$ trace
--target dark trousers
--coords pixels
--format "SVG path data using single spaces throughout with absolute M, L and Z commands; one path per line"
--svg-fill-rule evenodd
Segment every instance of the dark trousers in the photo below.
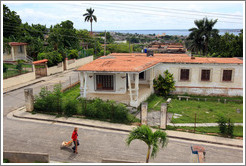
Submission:
M 76 142 L 74 141 L 73 140 L 74 146 L 72 148 L 75 152 L 76 146 Z M 79 146 L 79 141 L 77 139 L 77 146 Z

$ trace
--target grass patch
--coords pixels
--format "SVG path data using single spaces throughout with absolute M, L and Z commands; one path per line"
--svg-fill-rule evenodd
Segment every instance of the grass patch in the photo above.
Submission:
M 176 96 L 172 96 L 171 106 L 172 107 L 168 108 L 168 112 L 174 113 L 183 115 L 178 118 L 174 119 L 173 117 L 172 122 L 175 123 L 194 123 L 195 119 L 195 113 L 196 115 L 196 122 L 199 123 L 216 123 L 219 115 L 222 115 L 226 117 L 226 118 L 230 118 L 233 123 L 242 123 L 243 121 L 243 102 L 242 104 L 243 98 L 241 97 L 226 97 L 204 96 L 192 96 L 190 97 L 196 98 L 200 98 L 200 100 L 201 101 L 195 100 L 191 100 L 187 101 L 183 99 L 184 100 L 178 100 L 177 98 L 177 94 Z M 165 103 L 167 99 L 164 98 L 159 96 L 153 95 L 145 101 L 148 102 L 148 109 L 153 110 L 157 110 L 158 112 L 161 108 L 161 103 Z M 218 102 L 218 98 L 225 99 L 229 102 L 225 104 L 221 102 Z M 239 113 L 237 113 L 237 109 L 239 109 L 242 111 Z M 206 97 L 207 101 L 203 100 L 203 102 L 201 99 L 205 99 Z M 159 104 L 155 105 L 159 100 Z M 236 100 L 235 102 L 233 101 Z
M 9 160 L 7 159 L 3 159 L 3 163 L 9 163 Z
M 80 95 L 80 88 L 79 90 L 80 84 L 77 85 L 68 90 L 64 92 L 62 98 L 64 101 L 72 99 L 70 100 L 76 100 Z
M 217 135 L 219 134 L 220 136 L 220 132 L 219 127 L 196 127 L 196 133 L 202 134 L 206 134 L 209 133 L 209 135 L 213 135 L 211 134 Z M 188 132 L 186 131 L 191 132 L 195 131 L 194 130 L 194 127 L 183 127 L 183 126 L 181 127 L 167 126 L 167 129 L 170 130 L 176 130 L 183 131 L 181 130 Z M 234 126 L 234 130 L 233 133 L 234 137 L 243 137 L 243 126 Z

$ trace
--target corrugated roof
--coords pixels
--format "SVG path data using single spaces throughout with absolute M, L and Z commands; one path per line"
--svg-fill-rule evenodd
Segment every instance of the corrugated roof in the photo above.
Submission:
M 241 64 L 244 62 L 243 61 L 237 58 L 214 58 L 196 57 L 195 59 L 191 59 L 191 57 L 183 56 L 183 54 L 176 54 L 176 56 L 155 56 L 151 57 L 141 56 L 127 56 L 121 55 L 113 56 L 114 54 L 109 55 L 111 56 L 105 56 L 95 60 L 77 69 L 79 71 L 97 71 L 106 72 L 104 71 L 113 72 L 140 72 L 145 70 L 159 63 L 195 63 L 200 63 L 200 64 L 204 63 L 235 64 Z M 169 54 L 172 55 L 174 54 Z M 180 55 L 182 56 L 177 56 Z

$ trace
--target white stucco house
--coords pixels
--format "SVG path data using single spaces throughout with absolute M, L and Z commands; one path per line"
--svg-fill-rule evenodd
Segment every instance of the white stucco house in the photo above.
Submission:
M 131 106 L 136 107 L 154 92 L 153 85 L 153 79 L 166 70 L 173 74 L 175 82 L 176 90 L 172 93 L 177 94 L 189 93 L 187 94 L 208 95 L 241 96 L 243 96 L 243 60 L 236 58 L 217 58 L 195 57 L 191 57 L 186 54 L 155 54 L 150 56 L 145 53 L 113 53 L 107 56 L 104 56 L 89 63 L 77 69 L 80 73 L 80 88 L 82 97 L 91 98 L 99 97 L 105 100 L 113 100 L 125 103 Z

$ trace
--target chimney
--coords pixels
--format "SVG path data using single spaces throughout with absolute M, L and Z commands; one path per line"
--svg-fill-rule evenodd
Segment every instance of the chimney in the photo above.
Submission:
M 191 53 L 191 59 L 195 59 L 195 58 Z
M 153 50 L 147 50 L 147 57 L 151 57 L 155 55 L 154 54 Z

